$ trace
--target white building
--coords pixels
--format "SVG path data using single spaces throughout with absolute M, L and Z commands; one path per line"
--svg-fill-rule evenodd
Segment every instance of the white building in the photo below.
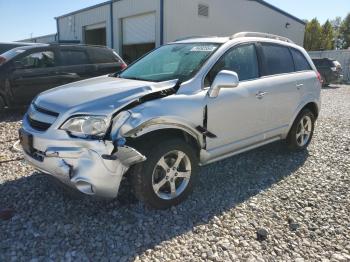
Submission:
M 38 43 L 50 43 L 57 42 L 57 34 L 48 34 L 50 35 L 46 35 L 35 37 L 30 38 L 17 41 L 17 42 Z
M 273 6 L 262 0 L 115 0 L 106 2 L 70 13 L 56 18 L 58 37 L 59 41 L 79 41 L 80 43 L 106 45 L 117 50 L 125 58 L 132 60 L 150 50 L 163 44 L 183 37 L 212 35 L 219 36 L 227 36 L 242 31 L 254 31 L 270 33 L 288 37 L 298 44 L 303 45 L 305 22 Z

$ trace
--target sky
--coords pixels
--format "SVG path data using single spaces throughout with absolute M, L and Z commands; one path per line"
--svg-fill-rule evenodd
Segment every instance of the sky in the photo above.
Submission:
M 56 22 L 53 18 L 61 15 L 105 1 L 106 0 L 0 0 L 0 41 L 12 41 L 43 35 L 54 33 L 56 32 Z M 327 0 L 264 0 L 287 12 L 299 18 L 310 20 L 316 16 L 321 22 L 325 22 L 328 18 L 332 19 L 338 16 L 345 17 L 350 11 L 350 0 L 335 0 L 331 1 Z

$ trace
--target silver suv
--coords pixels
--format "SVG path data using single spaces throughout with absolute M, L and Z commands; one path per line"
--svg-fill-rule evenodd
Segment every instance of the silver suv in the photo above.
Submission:
M 122 178 L 130 179 L 133 190 L 138 199 L 153 207 L 162 209 L 178 204 L 188 196 L 196 181 L 199 167 L 278 140 L 285 140 L 290 149 L 303 151 L 310 143 L 320 108 L 320 77 L 314 65 L 304 49 L 292 43 L 289 39 L 267 34 L 250 32 L 237 34 L 231 37 L 188 38 L 165 45 L 151 52 L 118 74 L 99 77 L 62 86 L 40 94 L 32 103 L 23 120 L 20 137 L 25 159 L 37 169 L 86 194 L 110 198 L 116 197 Z

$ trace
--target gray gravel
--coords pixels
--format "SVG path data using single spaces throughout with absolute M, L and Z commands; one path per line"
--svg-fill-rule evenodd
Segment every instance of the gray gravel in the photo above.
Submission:
M 322 90 L 323 107 L 313 141 L 306 152 L 289 153 L 280 142 L 201 168 L 201 179 L 193 195 L 182 205 L 167 211 L 150 210 L 134 200 L 127 192 L 122 192 L 118 199 L 110 202 L 92 200 L 88 198 L 74 199 L 54 188 L 48 177 L 35 172 L 22 161 L 12 161 L 0 164 L 0 208 L 12 208 L 16 212 L 11 220 L 0 220 L 0 261 L 42 261 L 46 260 L 89 261 L 99 260 L 106 261 L 203 261 L 207 260 L 220 261 L 238 260 L 259 261 L 296 261 L 313 260 L 350 261 L 350 86 L 340 86 Z M 21 157 L 10 149 L 20 124 L 18 114 L 12 113 L 12 117 L 3 116 L 0 123 L 1 141 L 0 149 L 1 161 Z

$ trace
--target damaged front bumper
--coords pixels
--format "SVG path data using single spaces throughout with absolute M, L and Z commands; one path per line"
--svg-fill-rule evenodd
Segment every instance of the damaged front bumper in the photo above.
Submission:
M 69 137 L 64 130 L 51 130 L 51 132 L 39 132 L 31 129 L 24 121 L 21 131 L 21 143 L 25 160 L 36 169 L 52 176 L 71 187 L 76 189 L 85 194 L 108 198 L 114 198 L 117 196 L 121 180 L 131 165 L 144 161 L 146 158 L 135 149 L 125 146 L 120 146 L 116 149 L 111 141 L 107 141 L 87 140 Z

